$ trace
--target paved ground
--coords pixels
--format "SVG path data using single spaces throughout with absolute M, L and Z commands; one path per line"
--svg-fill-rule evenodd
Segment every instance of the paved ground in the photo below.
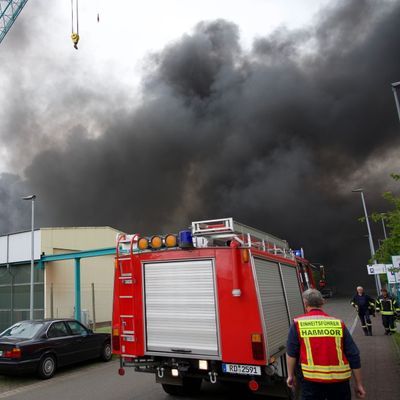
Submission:
M 119 376 L 117 372 L 119 364 L 116 360 L 105 364 L 89 365 L 82 367 L 77 370 L 73 369 L 65 370 L 58 374 L 52 379 L 48 381 L 39 381 L 0 394 L 0 399 L 17 400 L 41 400 L 46 399 L 69 400 L 73 399 L 88 400 L 170 400 L 174 398 L 165 394 L 160 385 L 156 383 L 153 375 L 128 371 L 124 377 Z M 220 385 L 212 385 L 206 382 L 203 386 L 202 394 L 195 399 L 204 400 L 223 400 L 227 398 L 226 388 Z M 229 399 L 246 400 L 243 395 L 229 395 Z M 179 397 L 180 400 L 189 400 L 189 398 Z
M 129 370 L 124 377 L 117 376 L 118 362 L 114 361 L 107 363 L 92 363 L 62 370 L 52 379 L 48 381 L 38 381 L 34 379 L 0 377 L 0 399 L 21 400 L 55 399 L 60 400 L 81 399 L 112 400 L 172 400 L 162 390 L 161 385 L 155 384 L 153 375 L 135 373 Z M 349 305 L 347 300 L 333 299 L 326 306 L 327 311 L 344 320 L 350 330 L 354 330 L 354 337 L 361 350 L 365 384 L 368 393 L 367 400 L 396 400 L 400 398 L 400 358 L 397 358 L 392 338 L 383 335 L 380 317 L 374 318 L 373 323 L 375 337 L 364 337 L 359 324 L 354 324 L 356 315 L 353 309 Z M 225 389 L 218 385 L 205 384 L 204 389 L 199 399 L 216 400 L 231 399 L 236 397 L 231 395 L 227 396 Z M 237 395 L 237 399 L 243 400 L 243 396 Z
M 372 319 L 373 329 L 373 337 L 365 337 L 353 307 L 347 307 L 348 300 L 334 300 L 326 305 L 326 310 L 334 315 L 343 319 L 350 330 L 354 328 L 353 337 L 360 349 L 364 384 L 367 392 L 366 400 L 396 400 L 400 398 L 400 358 L 392 337 L 384 335 L 384 330 L 381 321 L 381 316 L 379 315 Z

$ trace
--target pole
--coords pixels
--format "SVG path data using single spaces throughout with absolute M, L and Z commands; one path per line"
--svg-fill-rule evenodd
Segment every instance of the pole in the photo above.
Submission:
M 371 232 L 367 210 L 364 196 L 363 191 L 360 191 L 363 207 L 365 213 L 366 223 L 367 223 L 368 235 L 369 243 L 370 247 L 371 257 L 374 261 L 375 263 L 375 251 Z M 380 295 L 381 286 L 380 281 L 380 277 L 379 279 L 378 275 L 374 275 L 375 279 L 376 288 L 378 296 Z
M 12 272 L 11 271 L 11 267 L 8 263 L 9 274 L 10 272 L 11 278 L 11 299 L 10 306 L 11 310 L 10 321 L 10 326 L 14 324 L 14 276 Z
M 75 258 L 75 319 L 79 321 L 81 321 L 81 292 L 80 271 L 80 258 Z
M 91 284 L 92 292 L 92 307 L 93 323 L 92 328 L 94 332 L 96 328 L 96 320 L 95 303 L 95 288 L 94 283 Z
M 32 198 L 31 203 L 32 207 L 31 222 L 31 260 L 30 279 L 30 319 L 33 320 L 34 318 L 34 202 L 34 198 Z
M 53 286 L 53 282 L 51 283 L 50 292 L 50 316 L 53 320 L 54 316 L 54 295 Z
M 392 88 L 395 100 L 398 116 L 400 122 L 400 105 L 397 92 L 397 88 L 400 86 L 400 82 L 395 82 L 397 83 L 392 83 Z
M 400 271 L 400 261 L 398 256 L 392 256 L 393 271 L 394 277 L 394 286 L 396 298 L 398 302 L 400 301 L 399 282 L 397 279 L 397 273 L 399 273 Z
M 384 238 L 387 239 L 387 234 L 385 224 L 383 216 L 381 220 L 382 220 L 383 231 L 384 233 Z

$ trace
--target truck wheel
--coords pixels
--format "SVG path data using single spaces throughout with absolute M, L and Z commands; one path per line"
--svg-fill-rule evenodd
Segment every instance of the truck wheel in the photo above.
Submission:
M 112 351 L 111 344 L 106 342 L 103 345 L 100 357 L 102 361 L 108 362 L 109 361 L 112 359 Z
M 55 373 L 56 369 L 56 361 L 54 356 L 52 355 L 46 355 L 40 360 L 39 365 L 37 373 L 38 371 L 38 376 L 42 379 L 48 379 L 52 378 Z
M 170 395 L 173 395 L 180 396 L 184 395 L 183 388 L 183 386 L 167 384 L 162 384 L 162 387 L 165 392 Z
M 184 394 L 187 395 L 195 395 L 199 394 L 201 389 L 202 379 L 200 378 L 184 378 L 183 380 L 183 384 Z
M 163 390 L 167 393 L 171 395 L 178 396 L 190 396 L 197 395 L 201 389 L 202 379 L 198 378 L 183 378 L 183 385 L 162 384 Z

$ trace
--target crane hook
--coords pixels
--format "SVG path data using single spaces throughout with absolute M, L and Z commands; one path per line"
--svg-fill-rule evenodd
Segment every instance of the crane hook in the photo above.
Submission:
M 79 49 L 78 48 L 77 46 L 80 38 L 78 33 L 72 33 L 71 36 L 72 41 L 75 49 Z
M 78 48 L 77 46 L 80 38 L 79 33 L 79 0 L 75 0 L 75 8 L 74 5 L 74 0 L 71 0 L 71 38 L 75 49 L 79 49 Z M 76 26 L 76 31 L 75 29 Z

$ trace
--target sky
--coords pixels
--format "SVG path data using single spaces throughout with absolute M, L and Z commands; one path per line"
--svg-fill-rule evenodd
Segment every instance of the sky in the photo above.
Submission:
M 308 0 L 304 2 L 293 0 L 279 1 L 253 0 L 249 9 L 248 2 L 241 0 L 195 1 L 191 0 L 153 1 L 142 2 L 119 0 L 114 2 L 99 0 L 79 2 L 79 31 L 80 35 L 79 52 L 73 48 L 71 40 L 71 0 L 62 0 L 51 2 L 44 0 L 30 0 L 2 44 L 0 56 L 3 66 L 0 82 L 10 90 L 2 90 L 2 102 L 7 103 L 14 86 L 23 84 L 25 90 L 35 103 L 46 109 L 54 100 L 49 97 L 49 92 L 62 75 L 67 85 L 73 84 L 112 98 L 115 93 L 108 91 L 111 85 L 124 92 L 124 99 L 129 98 L 132 108 L 141 98 L 140 85 L 150 57 L 166 45 L 179 39 L 183 34 L 191 32 L 198 22 L 223 18 L 236 23 L 241 31 L 240 41 L 244 48 L 250 49 L 253 39 L 263 36 L 282 26 L 297 28 L 311 22 L 327 0 Z M 0 171 L 21 172 L 27 165 L 13 162 L 7 144 L 0 149 Z M 63 136 L 69 130 L 70 120 L 57 115 Z M 101 131 L 95 121 L 91 121 L 91 134 L 98 135 Z M 75 110 L 75 120 L 85 119 L 79 110 Z M 41 126 L 49 116 L 45 112 Z M 70 100 L 73 104 L 73 93 L 69 93 Z
M 74 226 L 107 225 L 129 232 L 159 233 L 180 230 L 193 220 L 228 216 L 288 240 L 293 248 L 303 247 L 308 259 L 328 265 L 332 285 L 348 291 L 356 284 L 373 285 L 364 272 L 369 256 L 365 225 L 357 220 L 363 213 L 359 196 L 350 190 L 364 186 L 369 209 L 382 212 L 387 206 L 380 195 L 386 190 L 399 190 L 388 174 L 399 171 L 400 128 L 389 83 L 400 79 L 400 60 L 398 56 L 400 3 L 391 0 L 313 1 L 149 1 L 144 4 L 127 1 L 80 2 L 80 50 L 72 49 L 69 1 L 48 2 L 30 0 L 0 47 L 1 122 L 0 133 L 0 229 L 2 233 L 29 228 L 29 208 L 19 197 L 28 193 L 37 193 L 37 223 L 41 226 Z M 383 236 L 379 224 L 372 227 L 375 242 Z

